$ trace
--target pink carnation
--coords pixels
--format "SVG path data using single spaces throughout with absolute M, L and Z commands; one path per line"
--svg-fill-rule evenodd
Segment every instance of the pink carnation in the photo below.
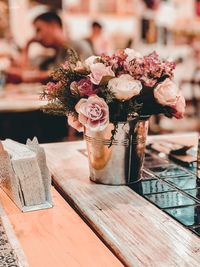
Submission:
M 117 57 L 124 61 L 125 59 L 126 61 L 127 56 L 128 56 L 126 52 L 125 54 L 125 50 L 121 49 L 119 49 L 115 52 L 114 57 Z
M 171 61 L 166 61 L 164 64 L 164 68 L 163 72 L 164 74 L 170 76 L 168 77 L 172 77 L 173 76 L 173 72 L 176 66 L 175 62 Z
M 125 50 L 119 49 L 110 57 L 108 64 L 109 62 L 109 65 L 113 67 L 113 69 L 124 68 L 125 61 L 127 57 L 127 54 L 123 51 Z
M 162 61 L 159 60 L 159 57 L 157 53 L 155 52 L 154 52 L 150 54 L 149 55 L 144 57 L 144 67 L 146 74 L 146 75 L 151 76 L 157 78 L 159 78 L 161 75 L 163 70 L 163 66 Z
M 96 131 L 101 131 L 105 129 L 109 123 L 109 110 L 107 105 L 103 98 L 101 98 L 96 95 L 95 96 L 91 96 L 87 99 L 83 99 L 83 98 L 79 101 L 75 107 L 75 108 L 79 115 L 78 118 L 80 123 L 91 130 Z
M 114 77 L 115 75 L 110 66 L 106 67 L 103 63 L 97 63 L 95 64 L 94 64 L 90 66 L 91 72 L 91 74 L 89 76 L 92 83 L 97 85 L 101 83 L 102 78 L 106 76 L 106 77 L 111 76 L 109 77 Z
M 136 79 L 141 79 L 146 72 L 145 68 L 144 67 L 144 62 L 143 58 L 138 58 L 140 57 L 136 58 L 135 58 L 128 62 L 129 61 L 126 61 L 124 66 L 127 71 Z

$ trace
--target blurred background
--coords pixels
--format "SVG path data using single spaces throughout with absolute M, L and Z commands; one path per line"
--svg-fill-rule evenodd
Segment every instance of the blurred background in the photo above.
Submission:
M 78 51 L 83 59 L 93 54 L 111 53 L 120 48 L 132 48 L 144 54 L 148 54 L 155 50 L 163 59 L 173 59 L 177 65 L 175 72 L 175 80 L 179 85 L 186 99 L 187 105 L 185 118 L 181 120 L 169 119 L 162 116 L 153 116 L 151 120 L 150 133 L 157 134 L 179 132 L 200 131 L 200 0 L 62 0 L 0 0 L 0 139 L 9 138 L 23 142 L 29 137 L 38 136 L 39 142 L 52 142 L 78 139 L 82 137 L 68 126 L 65 117 L 56 117 L 45 114 L 40 111 L 41 102 L 38 97 L 42 89 L 42 85 L 48 81 L 48 76 L 52 68 L 62 62 L 66 56 L 63 47 L 73 47 Z M 48 16 L 42 16 L 48 12 Z

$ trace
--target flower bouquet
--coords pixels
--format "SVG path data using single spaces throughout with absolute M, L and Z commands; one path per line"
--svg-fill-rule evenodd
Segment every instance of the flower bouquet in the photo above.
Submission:
M 80 131 L 84 131 L 86 140 L 88 144 L 88 149 L 90 165 L 90 177 L 96 181 L 101 182 L 102 175 L 108 177 L 108 181 L 103 182 L 112 184 L 116 174 L 111 174 L 110 168 L 116 167 L 116 163 L 121 166 L 122 171 L 117 171 L 118 178 L 116 183 L 120 184 L 126 175 L 140 177 L 140 171 L 143 159 L 145 138 L 147 131 L 147 122 L 149 117 L 154 114 L 163 114 L 168 117 L 182 118 L 185 110 L 185 100 L 179 89 L 173 81 L 173 72 L 175 68 L 175 62 L 161 60 L 155 51 L 147 56 L 143 56 L 132 49 L 128 49 L 123 50 L 119 50 L 112 55 L 91 56 L 83 62 L 79 60 L 75 52 L 71 50 L 71 55 L 69 59 L 52 73 L 53 82 L 49 82 L 45 87 L 43 96 L 50 102 L 44 109 L 55 113 L 66 114 L 68 117 L 68 124 Z M 134 150 L 137 151 L 137 156 L 131 159 L 131 162 L 135 161 L 139 169 L 136 173 L 129 170 L 133 167 L 129 166 L 127 172 L 122 165 L 130 161 L 130 155 L 133 155 L 133 144 L 130 143 L 130 139 L 134 140 Z M 116 149 L 121 151 L 116 157 Z M 119 164 L 120 157 L 124 163 Z M 118 146 L 125 147 L 125 149 L 119 149 Z M 98 175 L 98 179 L 94 178 Z

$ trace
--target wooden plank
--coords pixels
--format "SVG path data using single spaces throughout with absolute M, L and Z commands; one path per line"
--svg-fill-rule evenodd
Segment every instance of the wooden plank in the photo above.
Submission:
M 54 206 L 52 209 L 23 213 L 19 211 L 19 210 L 3 191 L 0 188 L 0 202 L 3 206 L 14 229 L 16 235 L 23 249 L 30 267 L 81 267 L 87 267 L 91 266 L 104 267 L 118 267 L 123 266 L 118 260 L 95 235 L 76 213 L 62 198 L 54 189 L 52 191 Z
M 187 229 L 137 194 L 125 186 L 109 186 L 92 183 L 88 178 L 89 174 L 87 158 L 79 151 L 86 147 L 85 142 L 73 142 L 69 143 L 64 143 L 48 144 L 44 145 L 47 157 L 47 161 L 54 178 L 55 183 L 65 192 L 66 197 L 69 201 L 73 202 L 76 208 L 87 221 L 90 225 L 115 253 L 124 264 L 128 266 L 152 266 L 156 267 L 183 266 L 189 266 L 194 267 L 200 265 L 200 239 Z M 191 136 L 189 136 L 187 140 L 191 140 Z
M 162 135 L 148 136 L 147 142 L 151 142 L 153 139 L 153 141 L 160 140 L 168 140 L 172 142 L 174 142 L 178 144 L 187 145 L 197 145 L 198 141 L 199 132 L 190 132 L 188 133 L 184 133 L 168 134 Z
M 42 106 L 47 104 L 47 101 L 43 100 L 40 100 L 40 95 L 42 91 L 42 87 L 41 84 L 18 84 L 20 85 L 12 84 L 8 84 L 5 89 L 0 95 L 0 112 L 27 112 L 32 111 L 39 110 Z

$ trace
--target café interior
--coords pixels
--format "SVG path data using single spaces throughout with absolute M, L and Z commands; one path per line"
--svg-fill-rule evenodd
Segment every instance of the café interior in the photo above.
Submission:
M 60 267 L 97 267 L 138 266 L 145 267 L 200 266 L 200 0 L 24 0 L 0 0 L 0 266 Z M 112 70 L 106 65 L 108 88 L 112 79 L 127 75 L 132 79 L 126 72 L 133 62 L 142 62 L 142 55 L 145 62 L 152 59 L 152 64 L 143 65 L 150 68 L 156 62 L 168 62 L 169 68 L 173 69 L 173 77 L 167 74 L 153 89 L 159 93 L 154 97 L 162 103 L 173 100 L 171 96 L 161 96 L 162 89 L 158 92 L 160 84 L 166 79 L 178 93 L 175 104 L 170 104 L 170 112 L 163 114 L 158 108 L 146 119 L 139 121 L 129 140 L 127 136 L 133 126 L 130 121 L 128 130 L 113 123 L 114 127 L 109 138 L 103 124 L 105 117 L 100 122 L 99 131 L 95 132 L 97 125 L 92 119 L 99 114 L 98 103 L 104 105 L 103 94 L 98 94 L 98 87 L 105 89 L 103 82 L 95 80 L 94 73 L 90 74 L 82 67 L 100 64 L 117 60 L 126 61 L 125 69 L 116 75 L 112 64 Z M 61 97 L 56 86 L 66 80 L 67 72 L 74 77 L 75 86 L 70 86 L 73 101 L 79 97 L 84 97 L 69 113 L 67 108 L 72 107 L 67 102 L 69 93 Z M 54 97 L 56 105 L 66 97 L 66 106 L 65 112 L 53 114 L 44 108 Z M 86 74 L 86 82 L 93 83 L 86 95 L 76 91 L 82 86 L 78 80 Z M 77 78 L 72 69 L 73 64 L 69 54 L 74 51 L 78 57 L 74 71 L 79 68 Z M 89 107 L 85 104 L 84 109 L 79 106 L 93 97 L 93 93 L 98 101 Z M 85 125 L 85 117 L 93 106 L 93 112 Z M 74 111 L 81 120 L 70 119 Z M 127 64 L 127 59 L 134 54 L 134 58 Z M 121 98 L 121 105 L 130 100 Z M 79 130 L 80 123 L 84 127 L 84 131 Z M 179 108 L 178 99 L 183 99 Z M 159 55 L 159 61 L 154 52 Z M 58 83 L 54 83 L 55 76 Z

